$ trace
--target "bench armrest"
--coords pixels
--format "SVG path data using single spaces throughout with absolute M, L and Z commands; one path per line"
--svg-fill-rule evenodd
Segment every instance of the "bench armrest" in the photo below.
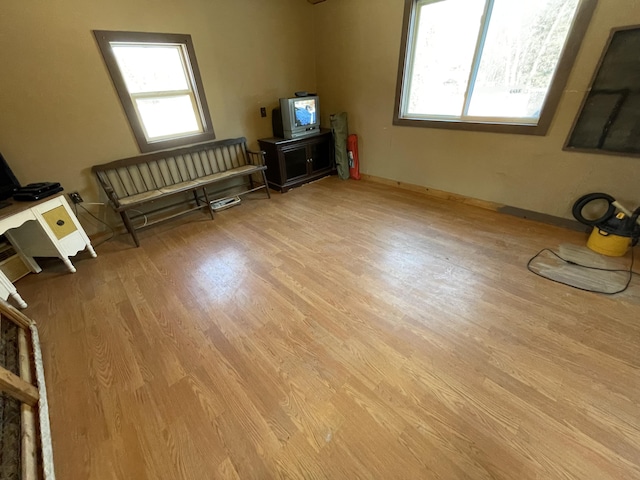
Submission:
M 97 172 L 97 176 L 98 180 L 106 194 L 113 207 L 116 208 L 120 207 L 119 199 L 115 191 L 111 186 L 111 185 L 104 180 L 100 172 Z
M 264 166 L 265 164 L 265 158 L 266 152 L 262 151 L 246 150 L 249 155 L 249 162 L 255 165 Z

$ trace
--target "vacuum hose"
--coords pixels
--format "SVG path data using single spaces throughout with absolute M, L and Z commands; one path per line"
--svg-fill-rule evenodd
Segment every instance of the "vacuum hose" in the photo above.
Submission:
M 575 203 L 572 210 L 573 216 L 580 222 L 586 225 L 595 226 L 605 222 L 615 215 L 616 207 L 614 204 L 615 200 L 613 197 L 605 193 L 590 193 L 579 198 Z M 606 200 L 609 204 L 608 208 L 605 214 L 600 218 L 592 220 L 587 219 L 582 215 L 582 211 L 587 204 L 596 200 Z
M 605 193 L 590 193 L 579 198 L 575 203 L 572 210 L 573 216 L 582 223 L 596 228 L 609 234 L 625 237 L 630 237 L 634 246 L 640 237 L 640 206 L 632 213 L 621 205 L 611 196 Z M 582 212 L 586 205 L 591 202 L 598 200 L 604 200 L 609 203 L 607 210 L 602 217 L 596 219 L 590 220 L 584 217 Z M 626 218 L 622 217 L 616 215 L 616 210 L 621 210 L 626 216 Z

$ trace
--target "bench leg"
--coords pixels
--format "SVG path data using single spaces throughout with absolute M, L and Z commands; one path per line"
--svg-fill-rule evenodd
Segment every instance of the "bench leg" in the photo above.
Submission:
M 193 193 L 194 198 L 197 206 L 200 206 L 200 201 L 196 190 L 194 190 Z
M 208 206 L 210 213 L 212 219 L 214 219 L 214 211 L 211 205 L 211 202 L 206 191 L 206 186 L 203 190 L 204 196 Z
M 121 211 L 120 214 L 125 225 L 128 231 L 131 235 L 133 239 L 136 246 L 137 247 L 141 246 L 140 245 L 138 237 L 134 227 L 131 221 L 127 212 L 125 211 Z
M 270 196 L 270 192 L 268 183 L 265 170 L 262 170 L 262 175 L 266 191 L 269 199 L 271 198 Z

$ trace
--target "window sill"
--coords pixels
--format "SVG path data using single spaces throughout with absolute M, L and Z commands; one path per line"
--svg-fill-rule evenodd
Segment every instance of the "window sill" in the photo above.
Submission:
M 476 122 L 467 122 L 451 120 L 429 120 L 401 118 L 395 117 L 393 121 L 393 125 L 410 127 L 433 128 L 485 132 L 545 136 L 550 125 L 543 123 L 542 117 L 538 125 L 524 124 L 490 123 Z

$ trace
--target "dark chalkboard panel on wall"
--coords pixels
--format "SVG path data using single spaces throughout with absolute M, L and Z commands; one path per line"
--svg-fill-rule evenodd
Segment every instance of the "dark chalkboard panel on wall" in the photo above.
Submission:
M 628 155 L 640 155 L 640 26 L 616 28 L 612 32 L 589 90 L 584 100 L 564 149 Z

